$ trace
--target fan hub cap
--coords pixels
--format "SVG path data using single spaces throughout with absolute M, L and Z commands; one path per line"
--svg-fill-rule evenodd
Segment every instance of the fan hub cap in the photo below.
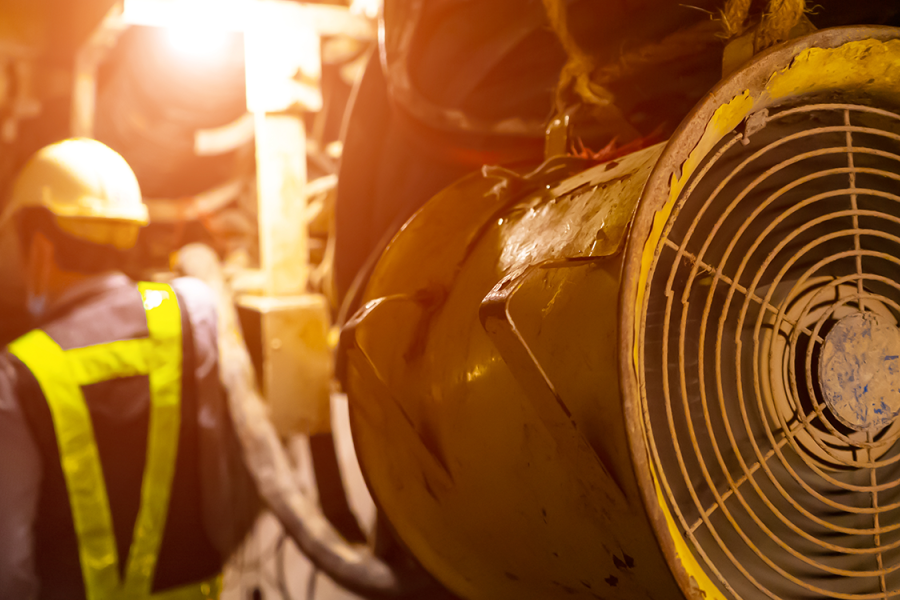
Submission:
M 819 378 L 826 405 L 843 424 L 857 431 L 876 431 L 890 424 L 900 412 L 900 329 L 885 319 L 873 313 L 855 313 L 840 320 L 826 336 L 822 349 Z

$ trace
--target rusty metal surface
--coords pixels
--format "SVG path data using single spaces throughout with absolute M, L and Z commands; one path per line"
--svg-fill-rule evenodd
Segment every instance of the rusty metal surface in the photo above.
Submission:
M 823 371 L 823 346 L 845 327 L 865 336 L 856 314 L 878 321 L 882 341 L 895 338 L 900 313 L 900 118 L 888 87 L 816 71 L 778 99 L 776 86 L 762 92 L 806 48 L 837 48 L 856 40 L 872 40 L 872 53 L 899 33 L 888 28 L 857 28 L 824 32 L 775 50 L 715 90 L 677 132 L 647 185 L 626 255 L 620 335 L 621 369 L 632 448 L 647 507 L 661 542 L 687 596 L 725 598 L 884 598 L 900 590 L 900 507 L 897 438 L 900 432 L 892 420 L 866 417 L 853 423 L 836 417 L 835 395 L 860 396 L 854 380 L 871 372 L 855 363 L 841 371 L 841 381 Z M 720 124 L 720 109 L 743 97 L 751 107 Z M 892 342 L 886 341 L 872 357 L 890 361 Z M 884 392 L 888 408 L 900 400 L 895 388 Z M 889 386 L 883 374 L 867 383 Z M 716 137 L 709 136 L 712 126 L 722 127 Z
M 496 168 L 464 179 L 435 197 L 397 235 L 374 271 L 364 307 L 344 329 L 342 343 L 348 350 L 346 380 L 355 442 L 371 491 L 404 542 L 429 571 L 460 596 L 472 599 L 533 598 L 673 598 L 679 595 L 640 507 L 638 487 L 631 469 L 616 376 L 616 301 L 622 244 L 638 194 L 662 147 L 657 146 L 587 170 L 583 161 L 554 159 L 528 177 Z

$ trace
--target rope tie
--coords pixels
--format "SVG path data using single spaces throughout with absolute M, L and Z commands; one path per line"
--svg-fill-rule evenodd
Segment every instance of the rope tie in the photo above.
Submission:
M 660 40 L 647 43 L 613 60 L 600 63 L 578 43 L 570 30 L 565 0 L 542 0 L 550 24 L 567 55 L 567 61 L 561 71 L 554 102 L 556 115 L 567 115 L 579 103 L 593 108 L 595 116 L 619 122 L 623 127 L 630 128 L 615 103 L 616 97 L 606 86 L 625 76 L 648 66 L 689 58 L 710 50 L 710 44 L 722 37 L 728 39 L 740 36 L 754 24 L 750 17 L 751 6 L 754 0 L 726 0 L 720 19 L 701 22 L 674 32 Z M 790 32 L 801 20 L 806 10 L 806 0 L 767 0 L 767 5 L 754 34 L 754 52 L 758 52 L 789 38 Z
M 768 0 L 767 6 L 754 36 L 754 51 L 758 52 L 788 39 L 791 31 L 800 21 L 806 9 L 806 0 Z M 728 0 L 724 9 L 721 14 L 721 20 L 724 36 L 728 38 L 737 37 L 744 33 L 749 17 L 752 0 Z
M 567 55 L 568 59 L 561 72 L 555 100 L 557 114 L 564 114 L 570 104 L 567 100 L 567 93 L 571 89 L 587 104 L 599 107 L 611 107 L 614 102 L 614 95 L 603 86 L 593 81 L 592 76 L 596 66 L 591 56 L 580 47 L 569 30 L 565 0 L 542 0 L 552 28 L 557 35 Z
M 747 18 L 752 0 L 729 0 L 721 14 L 721 20 L 724 37 L 729 38 L 737 37 L 743 34 L 744 30 L 744 25 Z

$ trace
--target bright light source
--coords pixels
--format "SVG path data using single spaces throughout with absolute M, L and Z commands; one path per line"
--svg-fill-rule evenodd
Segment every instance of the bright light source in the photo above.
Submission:
M 378 17 L 382 8 L 382 0 L 353 0 L 350 7 L 350 12 L 356 14 L 361 14 L 371 19 L 374 19 Z
M 159 27 L 163 30 L 166 40 L 173 50 L 190 58 L 199 58 L 203 59 L 216 56 L 225 50 L 230 41 L 229 33 L 242 30 L 246 26 L 249 3 L 245 0 L 125 0 L 122 18 L 125 23 L 139 25 Z
M 228 32 L 221 29 L 206 27 L 199 25 L 193 27 L 180 25 L 166 28 L 166 38 L 171 47 L 181 54 L 196 58 L 206 58 L 218 55 L 226 48 L 229 40 Z

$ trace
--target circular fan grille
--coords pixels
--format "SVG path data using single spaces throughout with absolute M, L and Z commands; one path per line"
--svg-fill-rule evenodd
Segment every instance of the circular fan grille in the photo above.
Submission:
M 900 427 L 894 415 L 900 408 L 900 115 L 860 105 L 821 104 L 765 111 L 750 117 L 746 131 L 726 135 L 689 181 L 666 226 L 650 271 L 640 343 L 642 400 L 651 453 L 668 507 L 706 572 L 727 596 L 738 598 L 884 598 L 900 594 Z

